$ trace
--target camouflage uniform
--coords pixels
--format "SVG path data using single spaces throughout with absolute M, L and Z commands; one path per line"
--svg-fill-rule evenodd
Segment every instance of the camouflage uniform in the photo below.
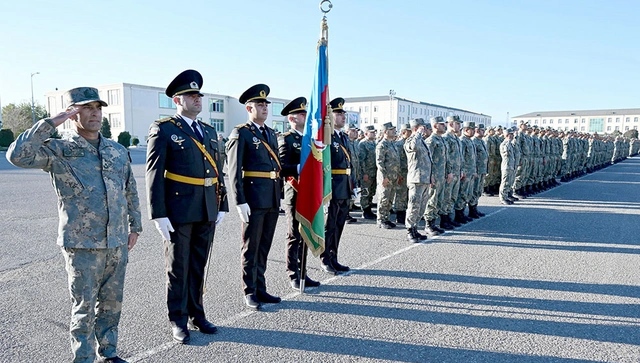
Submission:
M 521 130 L 514 139 L 519 146 L 520 152 L 520 162 L 517 166 L 516 175 L 513 187 L 515 191 L 518 195 L 523 196 L 526 194 L 524 190 L 526 187 L 531 164 L 530 163 L 531 153 L 530 146 L 530 138 L 522 128 Z
M 488 154 L 485 142 L 476 134 L 473 139 L 472 139 L 475 145 L 476 155 L 476 167 L 477 177 L 474 182 L 472 196 L 469 202 L 470 211 L 472 208 L 477 216 L 478 213 L 477 208 L 478 203 L 483 191 L 484 179 L 488 171 Z M 484 125 L 480 124 L 477 128 L 484 128 Z M 485 215 L 483 214 L 479 216 Z
M 515 153 L 512 142 L 506 137 L 500 146 L 500 151 L 502 159 L 501 168 L 501 173 L 500 196 L 501 201 L 511 201 L 513 180 L 515 177 Z
M 445 195 L 444 214 L 449 215 L 453 213 L 456 200 L 457 200 L 460 189 L 460 182 L 462 170 L 462 150 L 460 141 L 457 135 L 450 130 L 446 132 L 446 133 L 443 139 L 447 147 L 447 152 L 446 175 L 453 174 L 453 180 L 449 183 L 445 183 Z
M 394 202 L 394 206 L 397 216 L 397 223 L 404 224 L 408 201 L 408 190 L 407 181 L 408 165 L 407 156 L 403 149 L 407 138 L 399 138 L 401 139 L 395 142 L 400 158 L 399 179 L 396 189 Z M 401 130 L 410 129 L 409 125 L 405 124 Z
M 472 187 L 474 184 L 477 176 L 476 161 L 476 154 L 475 145 L 471 138 L 466 135 L 463 130 L 463 134 L 460 139 L 462 164 L 461 165 L 461 171 L 465 174 L 465 178 L 460 181 L 460 186 L 458 195 L 454 207 L 456 214 L 456 218 L 460 220 L 464 220 L 464 210 L 472 198 Z M 472 131 L 475 130 L 475 122 L 465 122 L 462 128 L 471 128 Z
M 115 357 L 122 302 L 125 272 L 128 259 L 128 234 L 142 231 L 138 196 L 127 150 L 120 144 L 100 136 L 97 149 L 75 132 L 64 132 L 62 139 L 49 139 L 55 130 L 51 119 L 43 119 L 19 136 L 9 149 L 6 156 L 11 163 L 20 167 L 42 169 L 49 173 L 58 197 L 59 226 L 57 244 L 61 246 L 65 261 L 72 304 L 72 314 L 70 326 L 71 344 L 75 362 L 93 362 L 95 357 L 95 340 L 98 344 L 98 354 L 103 358 Z
M 377 189 L 380 193 L 377 214 L 377 220 L 379 225 L 389 221 L 389 216 L 393 199 L 395 195 L 396 189 L 400 176 L 400 154 L 397 148 L 396 142 L 385 137 L 376 147 L 376 156 L 377 178 L 378 184 Z M 389 128 L 395 128 L 390 122 L 384 125 Z M 385 178 L 389 183 L 384 185 Z
M 407 177 L 408 189 L 408 203 L 407 216 L 405 225 L 410 232 L 415 234 L 418 240 L 420 236 L 417 233 L 417 226 L 426 209 L 432 177 L 432 162 L 431 155 L 422 133 L 414 131 L 404 142 L 404 151 L 407 157 L 408 171 Z M 412 120 L 412 127 L 424 125 L 422 118 L 417 120 Z
M 445 200 L 446 175 L 447 153 L 447 147 L 441 135 L 439 135 L 435 132 L 427 138 L 427 144 L 432 160 L 432 175 L 434 182 L 429 192 L 429 199 L 427 205 L 425 216 L 428 224 L 431 221 L 435 221 L 440 215 L 445 214 L 444 204 Z
M 376 140 L 363 139 L 359 145 L 359 160 L 363 177 L 362 181 L 361 202 L 361 206 L 363 210 L 372 208 L 373 197 L 376 193 L 376 177 L 377 173 L 376 162 Z M 366 181 L 364 179 L 364 174 L 368 177 Z

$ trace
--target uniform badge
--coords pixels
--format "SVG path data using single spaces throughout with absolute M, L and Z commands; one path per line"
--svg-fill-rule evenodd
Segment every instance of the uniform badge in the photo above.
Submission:
M 171 140 L 176 143 L 180 146 L 182 146 L 182 144 L 185 140 L 185 139 L 175 134 L 171 135 Z
M 253 143 L 256 147 L 256 149 L 258 149 L 261 143 L 261 142 L 258 138 L 254 136 L 253 139 Z
M 292 144 L 294 148 L 299 148 L 301 145 L 297 143 L 293 142 L 295 143 Z
M 336 152 L 338 151 L 339 147 L 340 146 L 338 142 L 334 142 L 333 145 L 334 149 L 335 147 Z

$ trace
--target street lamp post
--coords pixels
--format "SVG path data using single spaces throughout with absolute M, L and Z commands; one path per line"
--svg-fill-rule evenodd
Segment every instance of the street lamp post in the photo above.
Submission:
M 389 92 L 390 106 L 390 122 L 392 122 L 395 126 L 396 124 L 396 122 L 394 122 L 393 117 L 393 98 L 396 94 L 396 93 L 392 88 Z
M 32 118 L 32 122 L 34 125 L 36 121 L 35 118 L 35 106 L 34 101 L 33 82 L 33 76 L 39 74 L 39 72 L 33 72 L 35 73 L 31 73 L 31 89 L 32 101 L 31 106 Z

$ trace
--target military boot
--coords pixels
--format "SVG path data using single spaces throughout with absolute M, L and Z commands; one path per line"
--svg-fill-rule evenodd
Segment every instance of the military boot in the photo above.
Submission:
M 477 219 L 481 217 L 477 214 L 477 208 L 474 207 L 476 206 L 469 205 L 469 213 L 468 215 L 470 218 Z
M 418 232 L 417 227 L 418 226 L 414 226 L 413 229 L 415 233 L 416 236 L 418 237 L 419 241 L 424 241 L 428 239 L 429 238 L 425 235 L 422 235 L 422 234 Z
M 425 227 L 425 231 L 428 235 L 433 236 L 439 235 L 445 232 L 444 230 L 439 228 L 436 224 L 436 220 L 427 220 L 426 223 Z
M 454 228 L 458 228 L 458 227 L 462 226 L 462 224 L 458 222 L 454 219 L 451 218 L 450 215 L 447 214 L 446 216 L 447 220 Z
M 454 228 L 454 226 L 450 223 L 450 219 L 448 215 L 444 214 L 443 214 L 441 215 L 440 216 L 440 227 L 445 230 L 453 230 Z
M 406 220 L 406 211 L 397 211 L 396 216 L 396 223 L 404 225 Z
M 416 231 L 415 227 L 411 227 L 407 229 L 407 240 L 412 243 L 418 243 L 419 241 L 419 239 L 417 235 L 416 236 L 417 231 Z
M 464 210 L 455 210 L 455 217 L 454 221 L 461 224 L 465 224 L 468 222 L 464 215 Z
M 371 207 L 367 207 L 363 209 L 363 213 L 362 216 L 364 219 L 373 220 L 377 219 L 376 215 L 371 211 Z

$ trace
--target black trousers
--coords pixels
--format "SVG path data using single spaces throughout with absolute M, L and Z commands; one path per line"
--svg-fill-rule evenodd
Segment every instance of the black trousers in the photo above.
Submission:
M 337 262 L 338 258 L 338 249 L 341 237 L 348 214 L 350 199 L 331 199 L 329 205 L 325 228 L 325 250 L 320 256 L 323 264 L 327 264 Z
M 173 224 L 175 231 L 170 233 L 171 242 L 165 242 L 165 259 L 167 275 L 167 303 L 169 320 L 181 325 L 186 324 L 189 318 L 205 319 L 203 304 L 204 273 L 215 232 L 215 222 L 206 222 L 179 224 Z
M 279 213 L 279 207 L 264 209 L 251 209 L 248 224 L 243 223 L 243 228 L 242 235 L 243 243 L 241 259 L 242 267 L 242 282 L 244 294 L 252 294 L 258 292 L 266 292 L 266 284 L 264 274 L 266 270 L 268 255 L 271 247 Z
M 298 279 L 300 275 L 299 266 L 301 260 L 304 243 L 299 231 L 299 223 L 295 217 L 296 202 L 297 198 L 297 194 L 296 192 L 290 200 L 285 199 L 283 206 L 287 221 L 286 246 L 286 258 L 287 272 L 290 279 Z

